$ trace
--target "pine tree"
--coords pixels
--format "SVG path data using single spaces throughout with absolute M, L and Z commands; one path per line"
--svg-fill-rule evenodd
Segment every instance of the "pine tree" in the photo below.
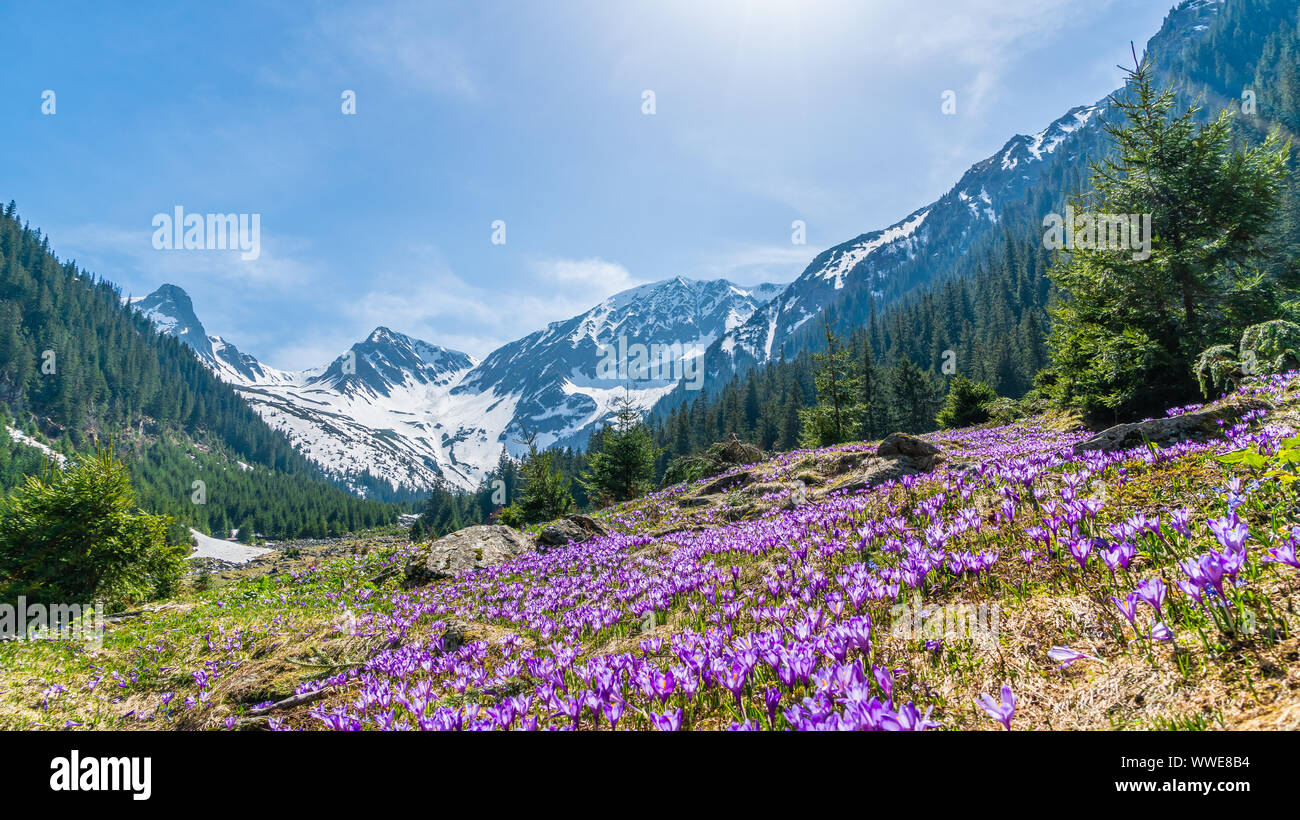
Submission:
M 645 493 L 653 486 L 656 451 L 649 429 L 643 421 L 641 411 L 629 394 L 615 401 L 615 423 L 603 429 L 598 438 L 593 436 L 593 447 L 588 453 L 588 466 L 580 482 L 588 489 L 594 500 L 603 505 L 629 500 Z
M 974 382 L 959 373 L 952 380 L 943 406 L 936 417 L 936 422 L 941 429 L 949 429 L 962 428 L 987 421 L 989 417 L 987 404 L 997 398 L 996 392 L 984 382 Z
M 900 432 L 915 433 L 924 432 L 933 428 L 934 401 L 932 388 L 925 375 L 906 355 L 890 372 L 890 383 L 893 400 L 893 424 Z
M 800 414 L 803 429 L 802 444 L 807 447 L 824 447 L 853 440 L 859 432 L 866 409 L 861 400 L 860 377 L 854 372 L 850 350 L 834 332 L 829 321 L 822 321 L 826 347 L 824 352 L 812 355 L 818 366 L 814 379 L 818 403 Z
M 568 513 L 573 506 L 574 502 L 570 489 L 571 480 L 557 466 L 557 452 L 550 450 L 539 450 L 535 443 L 536 433 L 523 440 L 529 448 L 519 468 L 521 483 L 517 505 L 524 523 L 536 523 L 556 519 Z
M 1126 122 L 1106 122 L 1105 129 L 1115 148 L 1115 157 L 1091 163 L 1091 189 L 1071 198 L 1078 214 L 1149 215 L 1153 237 L 1149 259 L 1129 250 L 1078 247 L 1058 256 L 1048 274 L 1066 295 L 1052 313 L 1050 380 L 1059 402 L 1095 417 L 1136 417 L 1195 396 L 1197 388 L 1191 365 L 1197 355 L 1212 344 L 1235 340 L 1245 326 L 1269 317 L 1276 310 L 1263 269 L 1270 255 L 1263 243 L 1275 218 L 1289 149 L 1275 133 L 1254 148 L 1231 150 L 1231 118 L 1227 110 L 1205 125 L 1197 125 L 1198 103 L 1174 116 L 1174 90 L 1156 91 L 1150 60 L 1142 60 L 1129 74 L 1125 92 L 1112 96 L 1111 104 Z
M 887 433 L 885 417 L 886 403 L 885 386 L 874 363 L 871 346 L 868 339 L 862 338 L 862 348 L 860 378 L 860 402 L 863 408 L 858 438 L 865 440 L 874 440 L 882 437 Z

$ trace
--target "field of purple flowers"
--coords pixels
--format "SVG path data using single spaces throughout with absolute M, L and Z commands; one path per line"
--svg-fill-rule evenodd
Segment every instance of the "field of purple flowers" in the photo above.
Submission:
M 0 726 L 7 728 L 177 728 L 305 730 L 846 730 L 1300 727 L 1298 616 L 1300 518 L 1293 481 L 1300 471 L 1300 440 L 1295 437 L 1297 375 L 1258 380 L 1240 391 L 1260 406 L 1227 421 L 1207 440 L 1113 452 L 1072 452 L 1087 435 L 1044 419 L 930 435 L 945 459 L 934 471 L 855 492 L 837 491 L 834 478 L 807 492 L 827 465 L 870 444 L 795 452 L 747 468 L 761 484 L 760 506 L 736 521 L 723 508 L 682 505 L 694 487 L 673 487 L 599 514 L 612 534 L 411 589 L 399 585 L 410 549 L 370 548 L 299 571 L 233 582 L 110 626 L 102 650 L 52 641 L 0 645 Z

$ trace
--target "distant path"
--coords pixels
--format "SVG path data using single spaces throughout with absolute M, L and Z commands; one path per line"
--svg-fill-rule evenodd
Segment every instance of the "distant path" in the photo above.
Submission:
M 197 550 L 189 556 L 190 559 L 199 558 L 212 558 L 231 563 L 246 563 L 257 557 L 273 551 L 272 549 L 251 546 L 235 542 L 213 538 L 192 528 L 189 530 L 198 543 Z

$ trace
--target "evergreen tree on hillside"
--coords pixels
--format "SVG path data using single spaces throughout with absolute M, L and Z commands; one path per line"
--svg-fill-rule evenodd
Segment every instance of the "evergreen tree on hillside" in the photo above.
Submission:
M 601 505 L 629 500 L 645 493 L 653 486 L 655 461 L 657 454 L 651 431 L 642 419 L 641 410 L 629 395 L 615 401 L 615 418 L 613 426 L 607 426 L 593 437 L 591 448 L 588 453 L 588 465 L 581 482 L 589 491 L 594 502 Z
M 953 378 L 942 408 L 936 418 L 936 422 L 941 429 L 951 429 L 962 428 L 987 421 L 989 417 L 987 405 L 997 398 L 997 394 L 985 383 L 972 381 L 959 373 Z
M 850 350 L 833 331 L 829 321 L 822 321 L 826 350 L 812 355 L 817 368 L 814 378 L 816 388 L 817 404 L 801 413 L 802 441 L 803 446 L 812 448 L 828 446 L 854 440 L 861 428 L 866 409 L 862 400 L 860 376 L 855 372 Z
M 573 506 L 574 502 L 570 489 L 571 479 L 558 468 L 556 451 L 537 449 L 534 433 L 524 440 L 529 449 L 518 469 L 521 482 L 518 501 L 509 513 L 502 513 L 505 518 L 528 524 L 553 520 L 567 514 Z
M 1277 314 L 1276 300 L 1262 268 L 1270 254 L 1264 243 L 1276 214 L 1289 149 L 1275 134 L 1255 148 L 1230 149 L 1230 115 L 1225 111 L 1207 125 L 1197 125 L 1197 105 L 1175 115 L 1174 91 L 1155 89 L 1150 62 L 1142 61 L 1130 73 L 1126 92 L 1112 96 L 1112 105 L 1125 122 L 1106 122 L 1106 132 L 1115 144 L 1115 157 L 1092 163 L 1091 189 L 1071 199 L 1077 214 L 1150 214 L 1154 236 L 1149 259 L 1127 250 L 1077 248 L 1059 256 L 1048 273 L 1065 294 L 1052 313 L 1050 380 L 1059 402 L 1098 418 L 1140 417 L 1198 395 L 1191 364 L 1203 348 L 1237 338 L 1244 327 Z
M 893 426 L 898 432 L 919 433 L 932 429 L 936 402 L 934 389 L 929 379 L 909 358 L 905 357 L 890 370 L 890 382 L 893 400 L 892 413 Z
M 859 339 L 861 350 L 860 359 L 860 372 L 859 402 L 863 409 L 857 437 L 862 440 L 875 440 L 887 435 L 887 386 L 875 365 L 869 340 L 864 336 Z
M 31 602 L 91 603 L 101 598 L 112 606 L 170 595 L 177 589 L 187 548 L 167 545 L 168 518 L 142 512 L 136 506 L 128 470 L 107 451 L 98 451 L 63 468 L 49 470 L 44 477 L 32 476 L 0 504 L 0 600 L 12 601 L 23 595 Z

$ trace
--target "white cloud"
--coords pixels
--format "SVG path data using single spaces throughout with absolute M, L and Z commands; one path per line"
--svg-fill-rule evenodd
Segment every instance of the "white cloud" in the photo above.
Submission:
M 741 285 L 756 285 L 764 283 L 782 283 L 794 280 L 808 265 L 821 249 L 816 245 L 751 245 L 705 257 L 698 265 L 698 278 L 704 279 L 723 278 Z
M 580 259 L 546 258 L 529 263 L 530 276 L 518 284 L 496 287 L 474 285 L 452 272 L 431 247 L 413 249 L 413 268 L 420 270 L 418 275 L 388 273 L 373 277 L 371 288 L 344 308 L 350 317 L 368 329 L 381 325 L 435 343 L 483 357 L 502 344 L 544 327 L 549 322 L 563 320 L 589 309 L 608 296 L 644 283 L 621 265 L 596 258 Z
M 535 273 L 545 282 L 569 288 L 578 293 L 602 293 L 606 296 L 647 283 L 635 277 L 622 265 L 596 258 L 582 260 L 562 259 L 547 259 L 534 262 L 532 266 Z
M 157 250 L 152 245 L 153 228 L 148 223 L 137 229 L 103 224 L 85 224 L 58 231 L 57 251 L 61 257 L 78 260 L 81 265 L 125 287 L 130 284 L 121 274 L 147 282 L 204 280 L 233 286 L 285 290 L 306 285 L 312 278 L 312 268 L 297 257 L 308 250 L 309 244 L 300 238 L 262 234 L 259 258 L 243 260 L 239 250 Z

